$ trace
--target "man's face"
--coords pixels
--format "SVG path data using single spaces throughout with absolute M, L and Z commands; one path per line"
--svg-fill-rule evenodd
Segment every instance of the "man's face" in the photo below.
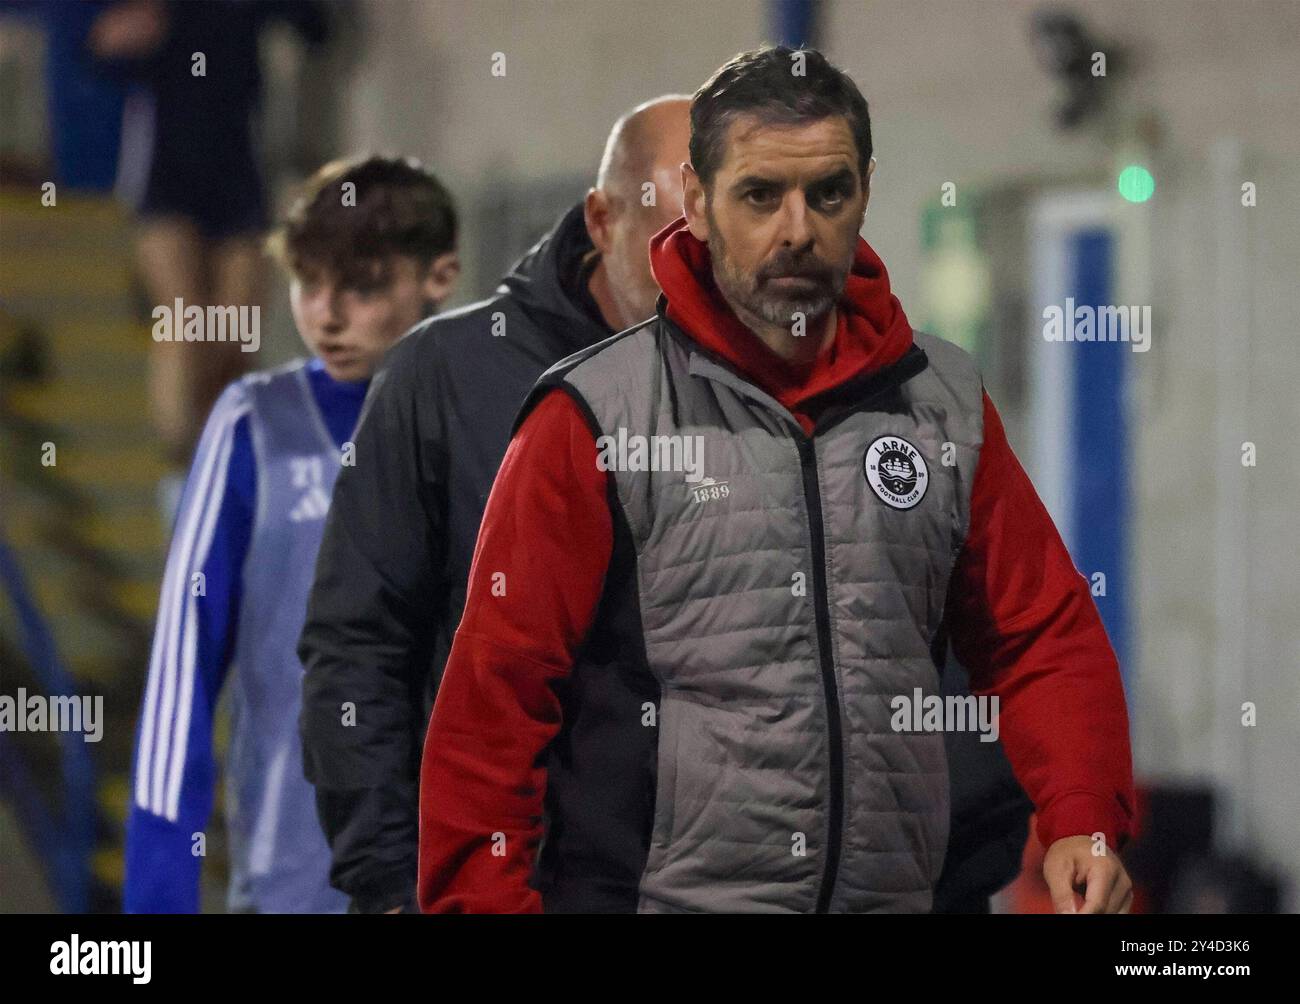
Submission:
M 826 315 L 840 296 L 851 268 L 868 197 L 860 176 L 858 153 L 847 119 L 837 116 L 798 126 L 764 124 L 752 116 L 741 116 L 728 127 L 724 157 L 707 191 L 689 167 L 685 168 L 687 221 L 694 236 L 709 243 L 715 282 L 743 322 L 791 327 L 799 313 L 808 321 Z
M 307 347 L 323 361 L 326 371 L 335 380 L 350 382 L 370 378 L 388 348 L 430 312 L 430 307 L 440 296 L 430 272 L 409 256 L 392 256 L 384 267 L 376 267 L 374 282 L 346 286 L 326 270 L 305 268 L 291 280 L 291 306 L 297 329 Z

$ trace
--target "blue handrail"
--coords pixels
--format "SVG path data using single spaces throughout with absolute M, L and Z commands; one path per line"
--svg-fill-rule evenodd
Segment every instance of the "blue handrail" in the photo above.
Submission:
M 25 766 L 18 761 L 13 742 L 4 742 L 6 767 L 0 774 L 0 781 L 11 795 L 43 865 L 62 913 L 84 913 L 90 908 L 91 860 L 95 839 L 95 766 L 82 734 L 59 732 L 58 736 L 63 794 L 61 801 L 39 791 Z M 21 635 L 21 646 L 39 687 L 48 696 L 76 696 L 75 682 L 62 665 L 49 630 L 29 592 L 19 564 L 5 541 L 0 537 L 0 592 L 7 596 L 16 613 Z

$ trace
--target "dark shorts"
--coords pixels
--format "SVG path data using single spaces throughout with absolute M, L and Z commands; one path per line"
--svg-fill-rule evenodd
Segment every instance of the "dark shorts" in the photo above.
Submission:
M 211 108 L 204 114 L 185 117 L 169 113 L 165 105 L 152 114 L 153 119 L 141 133 L 140 162 L 144 177 L 143 189 L 132 202 L 141 220 L 177 216 L 193 223 L 205 239 L 215 241 L 261 234 L 269 224 L 263 179 L 247 113 L 237 116 L 213 114 Z

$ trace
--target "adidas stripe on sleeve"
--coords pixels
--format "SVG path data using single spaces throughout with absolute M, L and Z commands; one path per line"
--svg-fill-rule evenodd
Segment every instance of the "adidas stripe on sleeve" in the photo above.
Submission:
M 246 396 L 239 383 L 225 390 L 210 414 L 184 488 L 167 558 L 144 697 L 138 722 L 127 827 L 124 908 L 127 912 L 197 912 L 201 857 L 197 835 L 203 831 L 211 811 L 215 778 L 212 745 L 212 718 L 233 647 L 241 592 L 241 573 L 255 516 L 256 478 Z

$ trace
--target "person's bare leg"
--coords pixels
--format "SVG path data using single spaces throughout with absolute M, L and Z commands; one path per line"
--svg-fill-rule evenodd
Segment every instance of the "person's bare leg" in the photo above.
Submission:
M 252 325 L 253 307 L 261 307 L 265 273 L 267 266 L 258 238 L 250 235 L 209 245 L 212 304 L 248 308 L 246 316 Z M 209 343 L 204 358 L 206 365 L 197 373 L 194 394 L 195 404 L 203 409 L 199 421 L 204 420 L 212 405 L 226 385 L 254 368 L 258 353 L 243 351 L 240 342 Z M 259 338 L 265 334 L 258 320 Z
M 206 271 L 203 259 L 203 243 L 195 226 L 179 218 L 149 220 L 141 226 L 137 238 L 137 255 L 151 307 L 164 306 L 170 310 L 178 297 L 187 305 L 205 305 L 207 297 Z M 167 460 L 178 467 L 187 465 L 199 433 L 202 416 L 195 418 L 190 373 L 204 347 L 202 343 L 162 342 L 154 340 L 149 349 L 149 396 L 151 416 Z M 182 318 L 174 318 L 175 335 L 179 335 Z

